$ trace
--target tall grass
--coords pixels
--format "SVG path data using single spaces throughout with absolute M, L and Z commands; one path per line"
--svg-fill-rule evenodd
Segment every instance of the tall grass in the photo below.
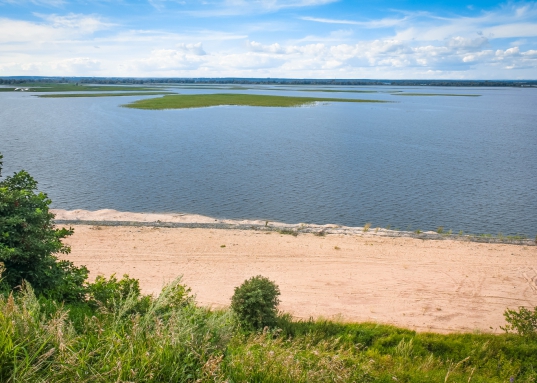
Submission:
M 226 375 L 233 382 L 427 382 L 537 382 L 537 342 L 516 335 L 468 334 L 447 334 L 419 333 L 394 327 L 370 323 L 358 324 L 348 324 L 325 321 L 291 321 L 288 315 L 279 319 L 280 330 L 275 333 L 256 334 L 242 337 L 235 337 L 231 342 L 225 363 Z
M 143 312 L 132 312 L 141 299 L 133 294 L 116 302 L 111 309 L 101 307 L 83 318 L 80 328 L 76 329 L 67 309 L 61 306 L 40 303 L 28 286 L 16 299 L 12 295 L 0 301 L 0 381 L 5 382 L 123 382 L 185 382 L 211 379 L 215 365 L 221 362 L 226 347 L 233 334 L 233 323 L 228 312 L 212 312 L 188 302 L 178 305 L 173 294 L 173 284 L 166 287 L 158 297 L 151 300 Z
M 0 382 L 275 382 L 537 382 L 537 338 L 511 334 L 449 334 L 418 333 L 409 330 L 371 323 L 354 324 L 320 320 L 295 321 L 287 314 L 280 315 L 275 328 L 252 333 L 240 329 L 229 310 L 213 311 L 197 306 L 178 280 L 164 288 L 157 298 L 148 298 L 132 292 L 126 295 L 117 295 L 103 304 L 85 303 L 67 306 L 35 296 L 29 285 L 18 294 L 0 297 Z

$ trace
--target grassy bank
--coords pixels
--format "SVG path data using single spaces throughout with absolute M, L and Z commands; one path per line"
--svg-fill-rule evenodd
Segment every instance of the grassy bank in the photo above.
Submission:
M 85 94 L 79 93 L 74 94 L 72 93 L 63 93 L 55 94 L 39 95 L 36 97 L 43 98 L 76 98 L 99 97 L 111 97 L 134 96 L 149 96 L 162 95 L 173 94 L 173 92 L 127 92 L 125 93 L 83 93 Z
M 252 333 L 241 331 L 229 310 L 213 311 L 196 305 L 187 288 L 176 281 L 166 287 L 157 298 L 140 295 L 136 283 L 128 279 L 112 282 L 101 279 L 90 291 L 87 302 L 64 305 L 45 298 L 37 298 L 30 288 L 14 295 L 0 296 L 0 382 L 11 382 L 275 382 L 535 382 L 537 378 L 537 339 L 517 335 L 417 333 L 409 330 L 371 323 L 350 324 L 327 321 L 293 321 L 289 315 L 280 315 L 275 330 Z
M 306 105 L 318 102 L 382 102 L 384 101 L 372 100 L 344 99 L 334 98 L 298 97 L 245 94 L 197 94 L 195 95 L 171 95 L 158 98 L 137 101 L 123 106 L 131 108 L 156 110 L 163 109 L 175 109 L 196 108 L 225 105 L 248 106 L 277 107 L 294 107 Z

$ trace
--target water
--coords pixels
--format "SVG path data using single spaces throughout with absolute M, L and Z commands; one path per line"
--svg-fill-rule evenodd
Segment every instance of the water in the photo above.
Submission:
M 54 208 L 95 210 L 105 208 L 137 212 L 185 212 L 224 218 L 253 218 L 288 222 L 329 223 L 356 226 L 371 222 L 373 227 L 390 225 L 403 230 L 434 230 L 439 226 L 458 232 L 536 235 L 537 226 L 537 90 L 506 88 L 406 88 L 378 87 L 369 89 L 387 91 L 482 94 L 482 97 L 405 97 L 382 93 L 361 94 L 313 93 L 259 89 L 250 92 L 268 94 L 383 99 L 397 102 L 386 104 L 335 103 L 297 108 L 219 107 L 184 110 L 152 111 L 121 108 L 117 106 L 144 97 L 76 98 L 40 99 L 26 93 L 0 93 L 0 150 L 4 155 L 4 176 L 24 168 L 40 182 L 40 189 L 48 193 Z M 180 90 L 184 93 L 211 92 L 206 90 Z

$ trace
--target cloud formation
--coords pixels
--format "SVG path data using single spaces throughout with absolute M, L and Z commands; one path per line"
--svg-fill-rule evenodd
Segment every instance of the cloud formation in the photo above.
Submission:
M 537 3 L 510 3 L 464 16 L 444 15 L 422 11 L 395 11 L 361 19 L 327 17 L 290 13 L 285 24 L 278 16 L 287 9 L 303 9 L 312 12 L 310 7 L 337 6 L 332 0 L 223 0 L 214 2 L 212 10 L 239 9 L 243 12 L 268 12 L 261 23 L 251 23 L 251 17 L 232 16 L 229 23 L 217 23 L 214 19 L 184 17 L 181 9 L 191 1 L 154 0 L 145 4 L 158 15 L 166 13 L 153 7 L 178 7 L 178 13 L 170 13 L 168 25 L 164 16 L 159 16 L 162 22 L 138 26 L 127 18 L 108 15 L 35 11 L 23 18 L 0 18 L 0 75 L 35 74 L 54 75 L 219 77 L 224 76 L 350 78 L 451 78 L 456 79 L 537 78 Z M 267 17 L 276 19 L 278 28 L 268 28 Z

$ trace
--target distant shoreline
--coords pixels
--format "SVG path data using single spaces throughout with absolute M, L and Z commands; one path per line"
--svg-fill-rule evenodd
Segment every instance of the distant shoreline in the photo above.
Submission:
M 123 78 L 93 77 L 54 77 L 32 76 L 1 76 L 0 85 L 7 85 L 37 82 L 54 83 L 98 84 L 107 85 L 151 85 L 162 84 L 166 85 L 175 84 L 211 84 L 230 85 L 234 84 L 304 85 L 351 86 L 431 86 L 464 87 L 537 87 L 537 80 L 533 79 L 507 80 L 486 80 L 482 79 L 470 80 L 453 80 L 431 79 L 424 80 L 410 79 L 405 80 L 385 79 L 309 79 L 279 78 L 175 78 L 145 78 L 127 77 Z
M 297 236 L 301 234 L 313 234 L 319 236 L 330 234 L 357 235 L 364 237 L 375 237 L 410 238 L 426 240 L 452 240 L 485 243 L 510 244 L 529 246 L 537 246 L 537 241 L 523 236 L 505 236 L 486 234 L 457 233 L 428 231 L 411 231 L 395 230 L 371 226 L 367 227 L 354 227 L 331 224 L 320 225 L 303 223 L 291 224 L 273 221 L 255 220 L 243 220 L 221 219 L 194 214 L 172 213 L 143 213 L 121 212 L 110 209 L 91 211 L 78 209 L 78 210 L 51 209 L 52 213 L 56 215 L 55 223 L 59 225 L 125 226 L 144 227 L 207 229 L 236 230 L 249 230 L 275 232 Z

